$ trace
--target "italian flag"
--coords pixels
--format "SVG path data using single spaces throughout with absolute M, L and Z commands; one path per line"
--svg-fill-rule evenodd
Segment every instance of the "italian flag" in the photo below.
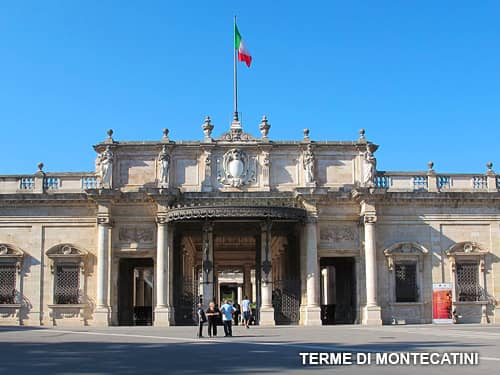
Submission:
M 235 32 L 234 34 L 235 48 L 238 52 L 238 60 L 246 63 L 247 67 L 250 67 L 252 59 L 252 57 L 249 52 L 244 43 L 237 27 L 236 22 L 235 25 Z

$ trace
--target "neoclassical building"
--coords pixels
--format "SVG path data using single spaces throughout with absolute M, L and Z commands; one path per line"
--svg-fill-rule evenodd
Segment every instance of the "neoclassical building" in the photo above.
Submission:
M 302 139 L 295 141 L 274 141 L 269 138 L 270 125 L 264 116 L 259 126 L 259 138 L 244 132 L 236 117 L 227 133 L 216 139 L 212 138 L 213 125 L 208 117 L 202 125 L 203 139 L 196 141 L 171 141 L 167 128 L 159 141 L 116 141 L 110 129 L 106 140 L 94 146 L 97 155 L 95 171 L 82 173 L 44 172 L 42 163 L 34 175 L 0 175 L 0 324 L 47 325 L 126 325 L 149 324 L 160 326 L 194 324 L 196 304 L 228 298 L 239 302 L 246 294 L 255 304 L 256 323 L 263 325 L 286 324 L 383 324 L 432 323 L 433 313 L 433 284 L 452 284 L 450 317 L 459 323 L 475 322 L 487 324 L 500 323 L 500 227 L 500 180 L 489 163 L 484 174 L 439 174 L 430 162 L 427 170 L 415 172 L 390 172 L 377 170 L 375 155 L 378 146 L 366 139 L 363 129 L 355 141 L 314 141 L 306 128 Z

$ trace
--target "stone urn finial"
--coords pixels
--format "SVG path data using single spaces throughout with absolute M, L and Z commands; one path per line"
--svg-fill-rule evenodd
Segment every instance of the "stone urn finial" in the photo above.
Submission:
M 113 143 L 114 141 L 112 136 L 114 132 L 113 131 L 112 129 L 108 129 L 106 133 L 107 133 L 107 137 L 105 143 Z
M 202 129 L 204 133 L 205 137 L 205 140 L 212 141 L 211 134 L 214 127 L 214 126 L 211 122 L 210 116 L 207 115 L 203 124 L 202 125 Z
M 363 128 L 359 130 L 359 142 L 364 142 L 366 141 L 365 134 L 365 128 L 364 130 Z
M 428 166 L 428 170 L 429 172 L 433 172 L 434 171 L 433 166 L 434 168 L 434 163 L 433 161 L 429 161 L 427 164 Z
M 38 170 L 39 172 L 43 172 L 44 163 L 42 162 L 41 162 L 37 164 Z
M 168 128 L 164 128 L 162 131 L 163 135 L 162 140 L 164 142 L 169 142 L 169 136 L 168 138 L 169 130 Z
M 261 132 L 263 141 L 268 139 L 268 136 L 269 130 L 271 126 L 268 122 L 267 117 L 264 115 L 259 125 L 259 128 Z
M 310 139 L 310 135 L 309 137 L 310 131 L 308 128 L 304 128 L 303 132 L 304 136 L 304 141 L 309 141 Z
M 490 175 L 494 175 L 495 173 L 492 168 L 493 168 L 493 164 L 491 161 L 486 164 L 487 169 L 487 173 L 485 174 Z

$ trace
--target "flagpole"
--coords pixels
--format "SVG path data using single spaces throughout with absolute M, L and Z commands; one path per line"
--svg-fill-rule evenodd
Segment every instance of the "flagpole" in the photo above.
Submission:
M 238 102 L 237 93 L 238 95 L 237 88 L 237 52 L 235 46 L 234 40 L 236 40 L 236 16 L 234 16 L 234 32 L 233 30 L 234 36 L 233 41 L 234 61 L 234 116 L 233 120 L 238 122 Z

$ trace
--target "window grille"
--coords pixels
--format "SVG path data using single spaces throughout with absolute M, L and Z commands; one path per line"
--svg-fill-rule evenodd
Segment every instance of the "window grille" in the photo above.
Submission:
M 428 188 L 428 180 L 426 176 L 414 176 L 413 179 L 413 183 L 414 189 L 419 190 Z
M 396 302 L 418 302 L 417 272 L 416 263 L 408 264 L 410 263 L 405 263 L 401 264 L 395 264 L 396 292 Z
M 479 301 L 481 298 L 482 292 L 481 294 L 482 289 L 479 283 L 479 263 L 457 263 L 456 266 L 457 291 L 458 297 L 458 301 Z
M 15 297 L 16 275 L 16 268 L 15 264 L 0 264 L 0 304 L 15 304 Z
M 60 264 L 56 266 L 55 292 L 54 293 L 55 304 L 76 304 L 80 303 L 80 294 L 79 290 L 80 276 L 80 268 L 78 264 Z

